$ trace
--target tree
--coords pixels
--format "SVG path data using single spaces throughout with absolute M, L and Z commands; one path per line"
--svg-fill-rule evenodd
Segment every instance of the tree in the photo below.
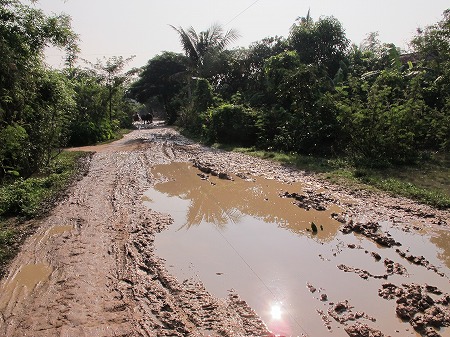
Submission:
M 440 110 L 447 109 L 450 105 L 450 21 L 450 9 L 443 12 L 443 19 L 438 22 L 423 29 L 419 29 L 411 44 L 415 50 L 416 62 L 419 67 L 423 67 L 427 72 L 426 84 L 427 89 L 424 95 L 426 103 Z
M 297 51 L 301 61 L 306 64 L 315 64 L 323 67 L 331 78 L 334 78 L 340 66 L 340 64 L 345 58 L 346 51 L 349 45 L 349 41 L 345 35 L 345 31 L 340 22 L 335 17 L 328 17 L 320 18 L 316 23 L 311 19 L 308 12 L 307 18 L 299 18 L 296 24 L 293 25 L 290 32 L 289 42 L 293 49 Z
M 208 64 L 214 58 L 215 54 L 219 53 L 224 50 L 226 46 L 235 41 L 239 36 L 236 30 L 232 29 L 225 32 L 221 26 L 217 24 L 214 24 L 205 31 L 198 33 L 191 27 L 185 30 L 181 27 L 170 26 L 179 34 L 181 45 L 188 59 L 188 68 L 193 76 L 203 76 L 202 72 L 207 68 Z
M 109 93 L 106 87 L 99 80 L 97 74 L 91 70 L 76 68 L 70 70 L 71 82 L 75 92 L 74 96 L 76 105 L 70 127 L 69 142 L 70 146 L 82 146 L 110 139 L 112 135 L 111 124 L 108 117 L 108 107 L 107 102 Z
M 183 86 L 182 81 L 186 72 L 186 58 L 184 55 L 171 52 L 165 52 L 154 57 L 143 67 L 138 80 L 131 85 L 128 95 L 141 103 L 146 104 L 150 102 L 155 97 L 163 105 L 164 109 L 168 116 L 168 121 L 171 125 L 176 121 L 178 108 L 175 100 L 176 96 L 180 94 Z
M 102 141 L 108 140 L 114 137 L 119 128 L 126 128 L 131 127 L 133 115 L 142 107 L 125 95 L 128 87 L 128 82 L 131 78 L 131 73 L 129 72 L 114 77 L 110 74 L 92 69 L 72 68 L 66 70 L 66 76 L 71 79 L 71 84 L 74 89 L 75 93 L 74 97 L 76 105 L 71 122 L 70 131 L 70 145 L 75 146 L 87 145 Z
M 242 48 L 229 51 L 222 53 L 225 57 L 226 65 L 218 77 L 220 80 L 215 86 L 224 98 L 231 99 L 235 94 L 239 93 L 246 102 L 253 106 L 263 106 L 267 101 L 264 67 L 266 60 L 287 50 L 288 46 L 285 38 L 277 37 L 268 37 L 253 43 L 246 49 Z
M 418 29 L 417 34 L 412 41 L 412 45 L 415 51 L 419 54 L 423 64 L 434 69 L 439 73 L 442 73 L 447 67 L 450 61 L 450 8 L 443 12 L 443 19 L 437 23 L 429 26 L 424 29 Z
M 215 69 L 214 65 L 217 59 L 217 56 L 231 43 L 236 40 L 239 36 L 236 30 L 231 29 L 224 33 L 223 29 L 219 24 L 214 24 L 206 30 L 199 33 L 198 34 L 192 26 L 186 30 L 181 27 L 170 26 L 179 34 L 180 42 L 187 58 L 187 69 L 188 95 L 190 100 L 192 96 L 191 81 L 192 77 L 203 77 L 208 78 L 215 74 Z
M 23 176 L 27 176 L 34 172 L 47 162 L 53 148 L 63 145 L 66 133 L 67 121 L 73 103 L 71 99 L 70 88 L 64 78 L 57 72 L 47 69 L 44 64 L 44 50 L 46 46 L 51 45 L 65 49 L 71 54 L 69 58 L 73 59 L 78 49 L 77 44 L 77 36 L 70 27 L 70 17 L 63 15 L 46 16 L 42 11 L 22 4 L 16 0 L 0 0 L 0 86 L 2 90 L 0 94 L 0 134 L 10 142 L 9 154 L 1 153 L 0 161 L 2 167 L 8 167 L 8 171 L 14 171 Z M 20 143 L 22 154 L 18 156 L 10 151 L 19 150 L 14 144 Z M 1 171 L 0 179 L 4 178 L 6 171 Z
M 109 96 L 108 94 L 109 118 L 112 122 L 113 102 L 113 97 L 116 91 L 120 88 L 125 84 L 130 81 L 132 77 L 137 73 L 137 69 L 133 69 L 129 71 L 124 73 L 123 71 L 125 67 L 135 56 L 130 57 L 125 59 L 121 56 L 114 56 L 107 59 L 105 57 L 102 62 L 99 58 L 95 64 L 93 64 L 86 60 L 84 61 L 91 65 L 93 69 L 97 72 L 97 75 L 101 81 L 105 84 L 108 89 Z M 121 92 L 121 96 L 123 96 L 125 92 Z
M 296 51 L 287 51 L 267 59 L 265 66 L 267 82 L 267 90 L 273 102 L 272 107 L 262 121 L 261 127 L 267 130 L 274 135 L 273 142 L 277 148 L 289 151 L 295 151 L 308 154 L 315 153 L 328 153 L 333 151 L 339 128 L 336 117 L 336 110 L 329 94 L 331 88 L 330 82 L 321 68 L 314 64 L 306 65 L 302 63 L 300 58 Z M 273 126 L 266 124 L 274 120 L 269 116 L 274 111 L 281 113 L 275 121 L 277 128 L 277 132 L 273 133 Z

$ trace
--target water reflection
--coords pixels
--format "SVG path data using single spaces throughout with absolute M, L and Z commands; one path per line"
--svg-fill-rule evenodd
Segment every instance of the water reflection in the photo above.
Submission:
M 316 235 L 319 240 L 331 240 L 339 227 L 339 222 L 331 218 L 331 213 L 341 211 L 337 205 L 326 211 L 319 211 L 312 209 L 308 211 L 293 205 L 292 199 L 279 197 L 283 192 L 298 193 L 302 192 L 302 185 L 298 183 L 290 185 L 273 180 L 256 177 L 251 181 L 238 178 L 233 181 L 225 180 L 212 176 L 205 180 L 198 175 L 200 171 L 189 163 L 173 163 L 169 165 L 157 165 L 153 170 L 154 176 L 166 176 L 170 181 L 156 185 L 155 190 L 170 197 L 177 197 L 190 202 L 185 222 L 181 227 L 187 229 L 205 222 L 222 228 L 231 223 L 240 223 L 244 215 L 248 215 L 264 221 L 277 224 L 278 226 L 299 234 L 304 234 L 310 227 L 311 222 L 315 222 L 321 229 Z
M 276 181 L 257 178 L 253 181 L 246 181 L 238 178 L 234 181 L 227 181 L 212 177 L 203 181 L 197 169 L 188 163 L 174 163 L 155 167 L 152 172 L 161 182 L 147 192 L 144 201 L 153 210 L 170 214 L 175 223 L 157 236 L 155 242 L 156 253 L 167 261 L 167 267 L 178 279 L 199 278 L 212 294 L 223 298 L 227 297 L 229 289 L 234 289 L 261 317 L 273 332 L 279 335 L 292 336 L 302 335 L 344 337 L 348 336 L 341 325 L 327 315 L 332 303 L 348 300 L 355 312 L 363 312 L 377 321 L 360 320 L 387 335 L 418 336 L 409 324 L 398 319 L 395 312 L 395 301 L 387 301 L 377 295 L 383 282 L 431 284 L 444 291 L 448 290 L 448 280 L 425 268 L 403 260 L 394 249 L 385 249 L 364 237 L 356 235 L 345 235 L 338 231 L 339 224 L 330 217 L 331 212 L 340 212 L 337 205 L 325 211 L 304 210 L 292 204 L 292 199 L 280 198 L 281 193 L 302 193 L 302 185 L 288 185 Z M 389 233 L 414 255 L 423 255 L 448 275 L 448 269 L 437 258 L 448 262 L 448 231 L 430 239 L 430 235 L 419 235 L 414 232 L 406 233 L 399 228 L 392 228 L 390 223 L 383 223 L 383 231 Z M 363 279 L 354 273 L 344 272 L 336 267 L 342 264 L 378 275 L 386 273 L 384 262 L 385 257 L 407 268 L 407 274 L 389 276 L 388 280 L 371 278 Z M 317 234 L 307 231 L 313 220 L 319 229 Z M 450 331 L 441 329 L 440 335 L 450 337 Z M 372 251 L 383 257 L 379 261 L 372 257 Z M 330 323 L 325 322 L 323 317 L 329 317 Z M 440 250 L 442 257 L 437 256 Z
M 435 244 L 439 249 L 440 247 L 440 252 L 438 252 L 438 256 L 440 260 L 444 261 L 447 267 L 450 268 L 450 231 L 446 230 L 442 230 L 438 231 L 432 236 L 430 241 Z

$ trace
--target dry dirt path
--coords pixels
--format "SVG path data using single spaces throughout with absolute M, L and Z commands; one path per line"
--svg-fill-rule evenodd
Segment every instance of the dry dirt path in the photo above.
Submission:
M 240 173 L 260 175 L 285 181 L 303 181 L 315 190 L 325 187 L 313 177 L 268 161 L 251 158 L 243 154 L 227 153 L 209 149 L 188 141 L 171 128 L 161 128 L 134 131 L 118 141 L 111 144 L 83 149 L 97 151 L 92 157 L 88 173 L 72 186 L 63 200 L 57 204 L 48 217 L 40 221 L 38 231 L 26 241 L 21 251 L 10 267 L 9 273 L 0 283 L 0 336 L 10 337 L 73 336 L 197 336 L 210 335 L 233 336 L 261 336 L 270 335 L 264 324 L 239 296 L 234 294 L 225 299 L 213 298 L 200 283 L 188 281 L 181 283 L 167 272 L 161 259 L 155 255 L 153 243 L 155 235 L 171 222 L 170 218 L 150 210 L 143 205 L 142 193 L 156 182 L 150 170 L 153 165 L 179 161 L 197 160 L 212 164 L 221 172 Z M 345 211 L 348 217 L 369 217 L 373 220 L 382 219 L 410 219 L 419 224 L 435 224 L 449 218 L 450 214 L 412 203 L 408 200 L 362 194 L 352 196 L 356 201 Z M 346 192 L 337 187 L 327 186 L 327 192 L 346 197 Z

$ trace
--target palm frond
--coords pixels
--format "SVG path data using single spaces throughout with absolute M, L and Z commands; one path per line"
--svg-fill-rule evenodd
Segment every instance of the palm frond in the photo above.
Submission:
M 186 31 L 181 27 L 176 27 L 172 25 L 168 25 L 171 27 L 178 33 L 181 45 L 186 55 L 189 59 L 195 63 L 197 63 L 199 59 L 197 48 L 197 43 L 198 37 L 194 29 L 191 27 Z

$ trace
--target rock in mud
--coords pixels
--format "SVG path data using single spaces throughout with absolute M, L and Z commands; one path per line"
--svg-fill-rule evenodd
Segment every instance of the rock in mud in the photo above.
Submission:
M 331 321 L 328 315 L 322 310 L 316 310 L 317 312 L 320 316 L 322 320 L 324 325 L 327 329 L 331 331 L 332 330 Z
M 378 230 L 382 227 L 377 223 L 373 222 L 361 223 L 355 223 L 351 219 L 341 230 L 342 233 L 347 234 L 354 232 L 365 236 L 371 239 L 380 245 L 385 247 L 400 246 L 402 244 L 396 241 L 387 234 L 385 234 Z
M 377 261 L 380 261 L 381 260 L 381 256 L 377 253 L 375 252 L 371 252 L 372 257 Z
M 352 310 L 354 307 L 349 304 L 348 299 L 337 303 L 328 309 L 328 314 L 337 322 L 341 324 L 345 324 L 350 321 L 354 321 L 361 318 L 367 319 L 371 321 L 375 321 L 375 319 L 367 315 L 366 313 L 359 311 L 355 313 Z
M 233 179 L 228 173 L 221 171 L 212 164 L 211 164 L 207 162 L 202 162 L 199 160 L 193 160 L 193 166 L 197 168 L 202 172 L 206 174 L 210 174 L 213 176 L 218 176 L 220 180 L 221 179 L 228 180 L 233 180 Z
M 314 286 L 309 283 L 307 283 L 307 286 L 309 290 L 311 293 L 315 293 L 317 290 Z
M 233 178 L 227 173 L 223 172 L 219 172 L 218 175 L 219 179 L 229 180 L 233 180 Z
M 381 289 L 379 289 L 378 293 L 380 297 L 382 297 L 385 299 L 389 299 L 387 300 L 393 299 L 396 297 L 400 297 L 402 296 L 404 292 L 402 288 L 397 287 L 397 286 L 391 283 L 386 283 L 384 284 L 383 284 Z
M 208 174 L 212 173 L 210 172 L 212 171 L 209 163 L 203 163 L 197 160 L 194 160 L 193 162 L 193 166 L 197 168 L 204 173 Z
M 407 274 L 407 271 L 405 267 L 400 264 L 395 262 L 391 260 L 386 258 L 384 261 L 384 266 L 385 264 L 387 274 L 390 275 L 396 274 L 401 275 Z
M 331 217 L 334 219 L 339 222 L 343 224 L 345 224 L 347 221 L 344 215 L 343 214 L 333 213 L 332 212 Z
M 407 269 L 398 263 L 394 263 L 392 260 L 385 258 L 384 263 L 386 269 L 386 273 L 382 275 L 375 275 L 366 270 L 358 268 L 351 267 L 343 264 L 338 265 L 337 268 L 345 272 L 352 272 L 358 274 L 361 278 L 366 279 L 370 277 L 377 279 L 388 279 L 388 277 L 394 274 L 403 275 L 407 274 Z
M 314 209 L 318 211 L 326 211 L 325 203 L 335 202 L 335 200 L 322 194 L 315 194 L 312 192 L 307 192 L 306 194 L 302 194 L 285 192 L 281 194 L 280 193 L 280 197 L 285 198 L 290 198 L 295 199 L 294 204 L 306 210 Z

